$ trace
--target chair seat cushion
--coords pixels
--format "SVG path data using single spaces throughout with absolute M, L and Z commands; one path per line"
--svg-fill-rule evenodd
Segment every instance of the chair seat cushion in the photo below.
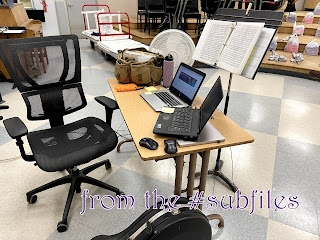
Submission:
M 39 167 L 43 170 L 49 172 L 59 171 L 86 163 L 103 155 L 111 151 L 116 147 L 118 140 L 116 134 L 108 124 L 97 118 L 90 117 L 88 118 L 82 119 L 72 123 L 44 130 L 37 131 L 29 133 L 27 137 L 35 159 Z

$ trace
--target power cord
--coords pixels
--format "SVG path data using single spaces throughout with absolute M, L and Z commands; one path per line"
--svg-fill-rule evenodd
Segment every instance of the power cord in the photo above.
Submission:
M 116 131 L 115 129 L 115 132 L 117 135 L 118 138 L 119 136 L 123 138 L 124 139 L 128 139 L 132 136 L 131 135 L 129 132 L 128 134 L 127 131 L 123 129 L 121 130 L 120 129 L 124 123 L 125 122 L 123 119 L 123 121 L 120 125 Z M 120 131 L 122 131 L 126 132 L 126 134 L 121 134 Z M 129 138 L 125 136 L 130 136 Z

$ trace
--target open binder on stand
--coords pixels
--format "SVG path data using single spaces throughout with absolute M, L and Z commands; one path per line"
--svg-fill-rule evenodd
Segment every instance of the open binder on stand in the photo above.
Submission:
M 275 29 L 264 28 L 264 23 L 254 22 L 250 23 L 246 22 L 235 22 L 215 20 L 208 20 L 204 28 L 203 32 L 199 41 L 193 57 L 196 60 L 210 65 L 217 66 L 232 73 L 244 76 L 250 78 L 254 77 L 260 61 L 261 55 L 263 57 L 275 33 Z
M 194 52 L 193 59 L 210 65 L 219 67 L 230 72 L 229 81 L 224 110 L 224 114 L 227 115 L 232 78 L 233 73 L 247 78 L 254 79 L 262 61 L 277 30 L 282 21 L 284 13 L 264 10 L 250 10 L 222 8 L 217 10 L 213 21 L 208 19 Z M 220 160 L 221 152 L 219 148 L 216 163 L 215 169 L 207 171 L 209 175 L 217 176 L 227 183 L 233 192 L 236 192 L 238 189 L 235 184 L 226 177 L 221 171 L 222 161 Z M 196 175 L 200 175 L 198 172 Z

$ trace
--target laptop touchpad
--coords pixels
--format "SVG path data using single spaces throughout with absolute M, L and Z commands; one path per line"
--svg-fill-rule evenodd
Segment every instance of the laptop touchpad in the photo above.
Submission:
M 171 119 L 171 114 L 166 113 L 162 113 L 161 115 L 163 120 L 167 120 Z

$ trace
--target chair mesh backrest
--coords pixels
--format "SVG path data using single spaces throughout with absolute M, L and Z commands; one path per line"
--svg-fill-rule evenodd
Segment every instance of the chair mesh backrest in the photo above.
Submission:
M 76 35 L 34 38 L 14 39 L 0 41 L 0 56 L 4 63 L 12 79 L 20 91 L 27 106 L 28 115 L 28 119 L 33 120 L 49 119 L 58 118 L 84 107 L 86 103 L 81 84 L 81 67 L 79 43 Z

